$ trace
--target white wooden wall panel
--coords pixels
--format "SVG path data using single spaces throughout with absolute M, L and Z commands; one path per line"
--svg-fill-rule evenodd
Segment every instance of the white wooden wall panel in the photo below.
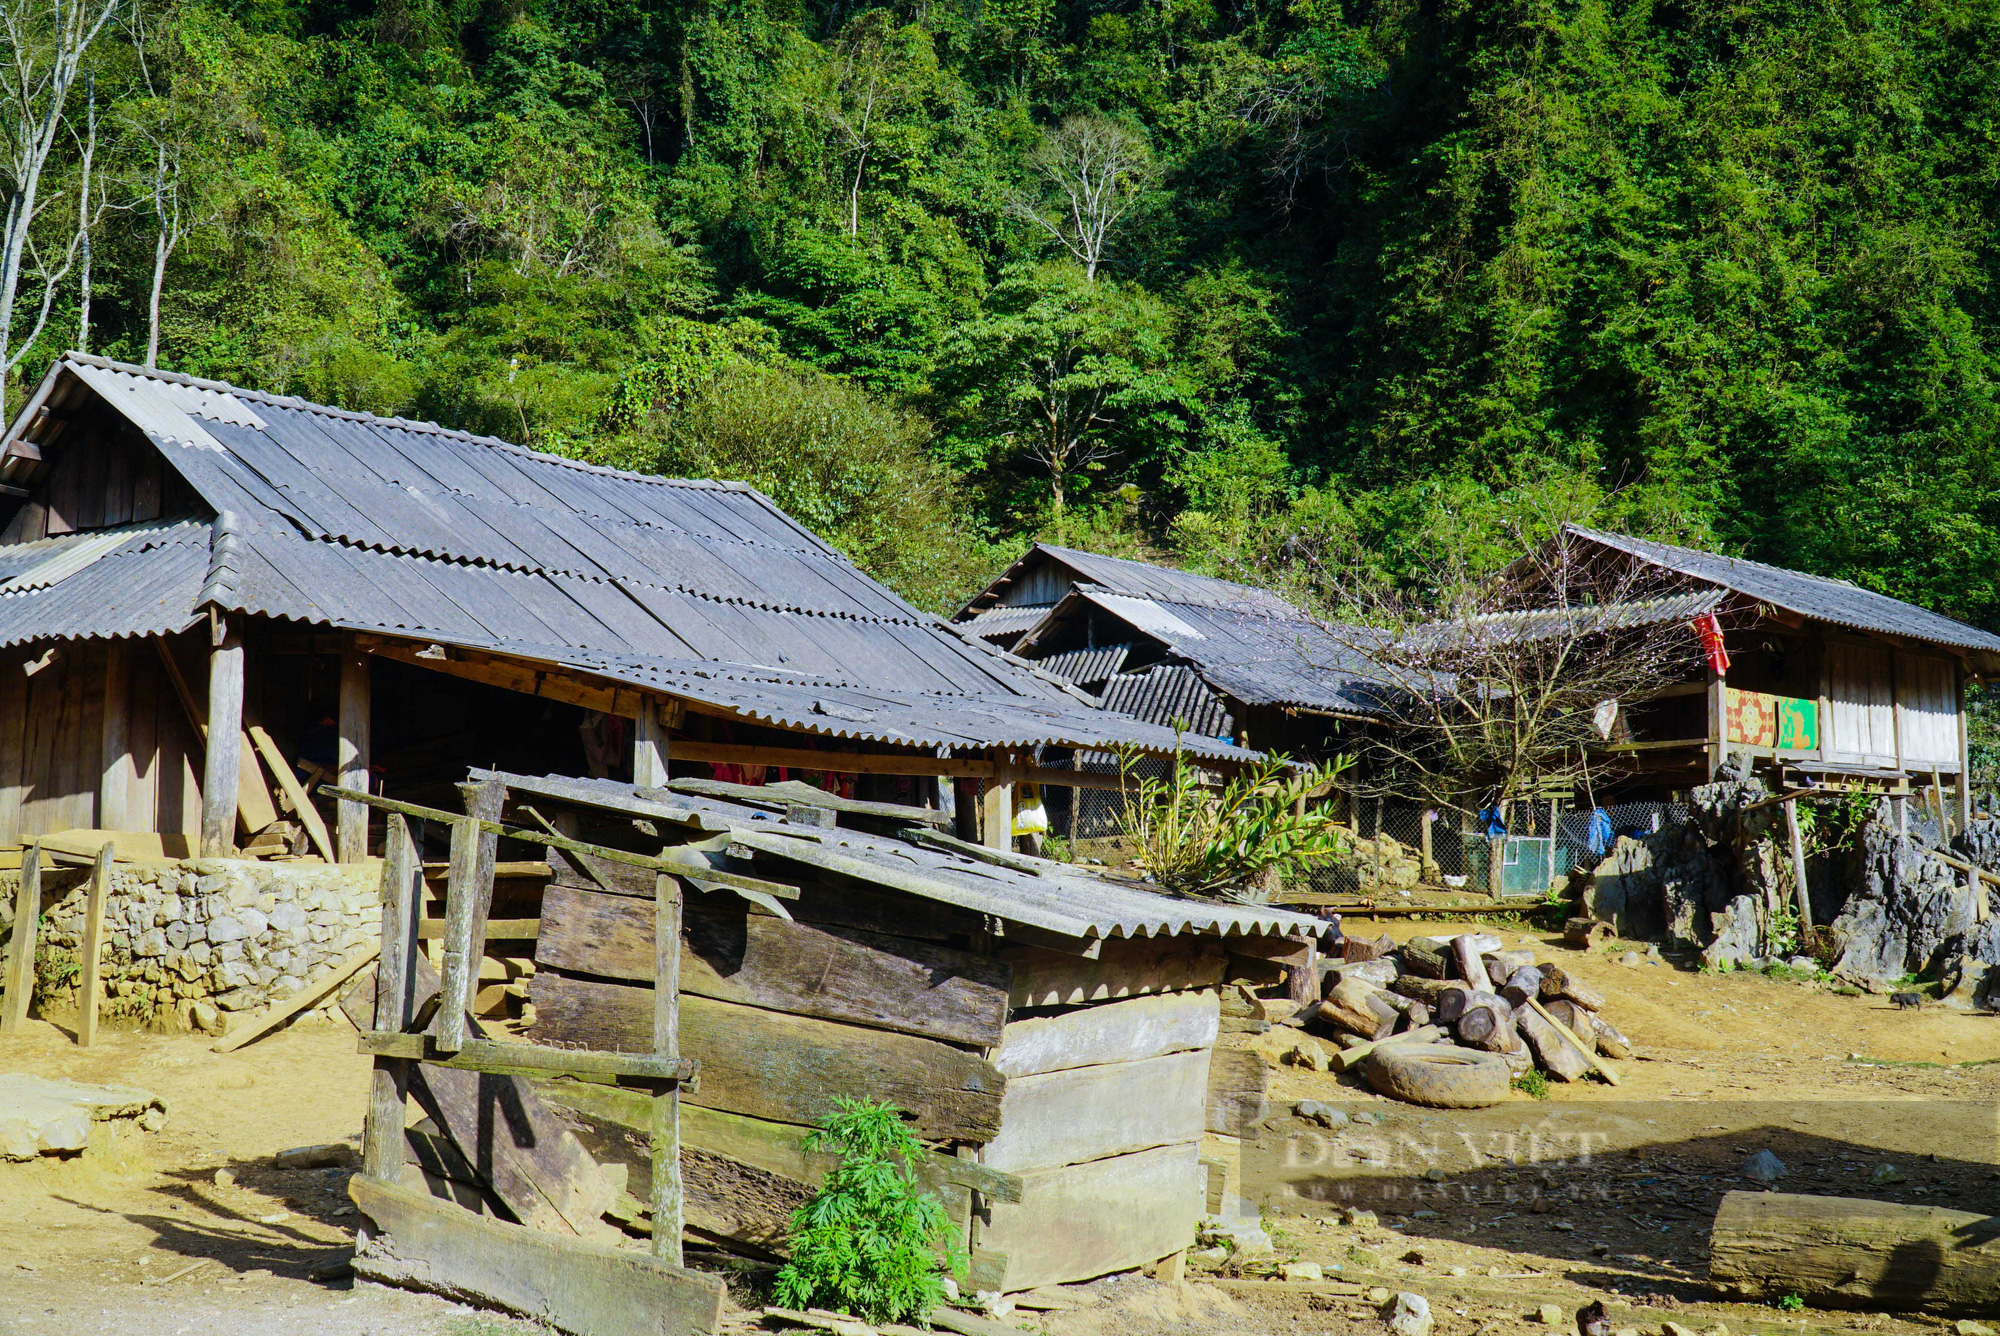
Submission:
M 1896 764 L 1896 745 L 1890 651 L 1885 647 L 1830 642 L 1827 646 L 1829 673 L 1829 750 L 1834 756 L 1887 766 Z
M 1896 664 L 1897 711 L 1904 761 L 1907 766 L 1956 770 L 1958 765 L 1958 736 L 1955 665 L 1951 660 L 1899 653 Z

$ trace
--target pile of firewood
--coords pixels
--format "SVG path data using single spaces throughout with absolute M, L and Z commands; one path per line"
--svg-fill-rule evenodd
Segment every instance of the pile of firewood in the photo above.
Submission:
M 1449 1043 L 1500 1055 L 1519 1074 L 1536 1067 L 1562 1082 L 1579 1080 L 1600 1066 L 1591 1056 L 1630 1057 L 1629 1041 L 1600 1013 L 1605 1001 L 1600 992 L 1554 962 L 1536 962 L 1532 950 L 1504 950 L 1501 940 L 1477 932 L 1449 938 L 1418 938 L 1400 947 L 1385 935 L 1373 940 L 1348 937 L 1340 943 L 1340 958 L 1325 966 L 1322 1000 L 1299 1018 L 1329 1028 L 1344 1049 L 1339 1066 L 1351 1067 L 1382 1041 Z

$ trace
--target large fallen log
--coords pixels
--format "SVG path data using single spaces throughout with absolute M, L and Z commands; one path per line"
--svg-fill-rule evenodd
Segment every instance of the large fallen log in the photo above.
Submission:
M 1527 1042 L 1542 1068 L 1551 1075 L 1564 1082 L 1580 1081 L 1591 1071 L 1592 1064 L 1587 1055 L 1573 1044 L 1538 1010 L 1529 1006 L 1517 1013 L 1516 1018 L 1520 1033 Z
M 1724 1195 L 1711 1233 L 1710 1281 L 1729 1296 L 1768 1301 L 1794 1293 L 1810 1306 L 1977 1315 L 2000 1313 L 2000 1218 L 1936 1207 L 1843 1198 L 1737 1191 Z

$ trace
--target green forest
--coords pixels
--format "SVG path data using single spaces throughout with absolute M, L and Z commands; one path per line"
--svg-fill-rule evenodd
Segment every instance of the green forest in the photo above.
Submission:
M 1517 527 L 1567 514 L 1821 572 L 2000 626 L 2000 292 L 2000 0 L 898 0 L 0 0 L 10 46 L 0 342 L 10 410 L 65 347 L 375 412 L 430 419 L 610 465 L 748 479 L 921 605 L 948 610 L 1035 536 L 1277 582 L 1358 557 L 1391 578 L 1413 578 L 1442 540 L 1497 561 Z

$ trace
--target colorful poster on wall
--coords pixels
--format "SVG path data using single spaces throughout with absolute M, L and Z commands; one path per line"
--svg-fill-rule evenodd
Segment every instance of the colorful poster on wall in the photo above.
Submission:
M 1728 688 L 1726 701 L 1727 735 L 1729 741 L 1782 750 L 1813 750 L 1818 748 L 1818 701 Z

